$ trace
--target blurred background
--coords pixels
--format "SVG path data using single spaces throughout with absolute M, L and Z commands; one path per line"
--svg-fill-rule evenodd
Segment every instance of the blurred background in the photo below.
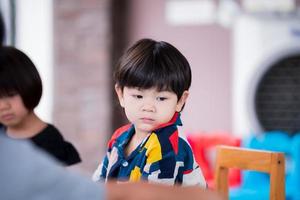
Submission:
M 169 42 L 179 49 L 190 62 L 193 78 L 189 98 L 182 115 L 183 125 L 182 132 L 188 134 L 206 133 L 204 134 L 222 133 L 243 138 L 252 134 L 259 134 L 264 131 L 281 130 L 293 136 L 300 128 L 300 0 L 124 0 L 41 0 L 0 0 L 1 12 L 4 17 L 8 32 L 5 44 L 13 45 L 22 50 L 32 59 L 41 74 L 44 85 L 43 97 L 36 111 L 46 121 L 54 123 L 61 131 L 65 138 L 73 143 L 80 152 L 83 162 L 77 166 L 80 171 L 90 175 L 103 157 L 107 142 L 114 129 L 127 122 L 116 100 L 113 87 L 112 72 L 118 59 L 125 49 L 137 40 L 145 37 Z

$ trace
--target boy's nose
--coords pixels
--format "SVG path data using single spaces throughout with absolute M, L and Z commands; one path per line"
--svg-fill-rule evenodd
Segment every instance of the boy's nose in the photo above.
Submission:
M 155 106 L 152 104 L 146 103 L 148 104 L 144 104 L 142 108 L 142 111 L 151 112 L 155 112 Z
M 10 107 L 9 106 L 8 100 L 7 102 L 4 98 L 0 98 L 0 110 L 4 110 Z

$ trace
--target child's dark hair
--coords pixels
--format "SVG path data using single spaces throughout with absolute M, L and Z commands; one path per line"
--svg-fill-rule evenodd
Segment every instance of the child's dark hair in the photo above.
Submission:
M 175 47 L 168 43 L 163 41 L 157 41 L 150 39 L 141 39 L 135 43 L 132 47 L 129 48 L 121 58 L 115 70 L 114 77 L 117 85 L 123 90 L 125 86 L 128 87 L 136 87 L 142 89 L 147 89 L 155 87 L 160 91 L 165 90 L 175 92 L 179 100 L 180 99 L 184 91 L 189 89 L 191 82 L 191 71 L 190 66 L 186 58 Z
M 2 46 L 0 49 L 0 97 L 12 96 L 16 94 L 20 95 L 25 106 L 29 110 L 33 110 L 38 104 L 40 100 L 42 93 L 42 84 L 41 79 L 37 70 L 35 66 L 29 57 L 19 50 L 13 47 L 8 47 Z

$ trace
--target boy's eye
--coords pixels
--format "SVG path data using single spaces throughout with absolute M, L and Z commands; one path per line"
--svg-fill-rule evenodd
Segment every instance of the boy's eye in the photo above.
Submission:
M 164 101 L 168 98 L 164 97 L 157 97 L 157 100 L 160 101 Z
M 134 98 L 138 99 L 142 99 L 144 97 L 141 95 L 133 95 Z

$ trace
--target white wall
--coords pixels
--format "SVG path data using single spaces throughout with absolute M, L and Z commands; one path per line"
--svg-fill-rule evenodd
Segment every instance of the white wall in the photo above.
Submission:
M 49 122 L 52 122 L 53 96 L 53 71 L 52 73 L 53 65 L 53 33 L 52 0 L 16 0 L 16 47 L 23 51 L 31 58 L 33 62 L 37 67 L 42 79 L 43 85 L 43 93 L 42 98 L 40 103 L 36 109 L 37 114 L 43 119 Z

